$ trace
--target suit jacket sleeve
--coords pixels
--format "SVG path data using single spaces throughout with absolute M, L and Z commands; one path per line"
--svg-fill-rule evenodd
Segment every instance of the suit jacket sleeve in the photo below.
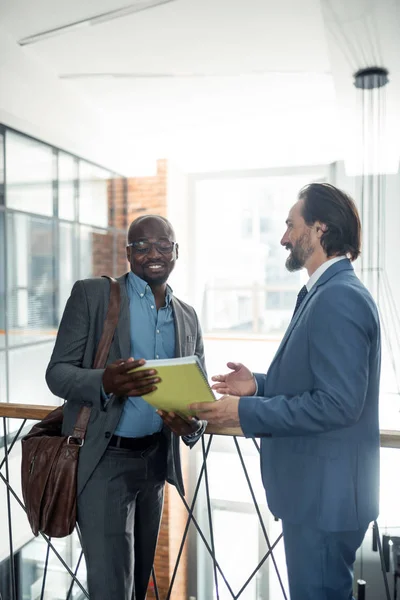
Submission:
M 102 380 L 104 369 L 88 369 L 82 367 L 89 331 L 89 312 L 86 294 L 83 282 L 79 281 L 74 284 L 70 297 L 67 302 L 59 328 L 54 349 L 46 373 L 46 380 L 49 388 L 55 395 L 68 401 L 76 402 L 80 404 L 93 406 L 99 410 L 103 410 L 103 401 L 101 392 Z
M 363 410 L 368 385 L 369 361 L 372 342 L 379 340 L 379 326 L 377 318 L 370 305 L 358 292 L 349 287 L 345 288 L 338 294 L 321 293 L 305 326 L 304 352 L 309 352 L 309 362 L 314 384 L 312 389 L 306 390 L 294 396 L 277 395 L 272 397 L 244 397 L 240 399 L 239 412 L 241 427 L 247 437 L 301 435 L 314 434 L 347 427 L 357 422 Z M 259 379 L 260 389 L 268 389 L 265 375 Z M 285 365 L 288 370 L 290 375 L 290 365 Z M 284 364 L 282 357 L 280 367 Z
M 263 396 L 264 394 L 264 390 L 265 374 L 255 373 L 252 374 L 254 375 L 256 382 L 256 393 L 255 395 L 259 396 Z

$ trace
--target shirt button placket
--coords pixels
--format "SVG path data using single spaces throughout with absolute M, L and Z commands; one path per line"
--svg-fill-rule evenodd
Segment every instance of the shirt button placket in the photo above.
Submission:
M 157 327 L 156 332 L 156 338 L 155 342 L 156 352 L 157 352 L 155 356 L 156 359 L 159 359 L 159 348 L 158 350 L 159 342 L 160 338 L 158 336 L 160 333 L 160 331 Z

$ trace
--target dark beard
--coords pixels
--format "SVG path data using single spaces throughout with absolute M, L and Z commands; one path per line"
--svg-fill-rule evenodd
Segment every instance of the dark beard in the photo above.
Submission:
M 151 288 L 152 284 L 153 286 L 157 286 L 164 285 L 167 281 L 168 279 L 168 275 L 166 275 L 162 277 L 155 277 L 153 278 L 147 277 L 145 280 Z
M 289 272 L 294 272 L 299 270 L 303 268 L 307 260 L 312 254 L 314 252 L 314 248 L 310 245 L 309 234 L 303 234 L 297 241 L 291 249 L 290 253 L 286 261 L 285 266 Z
M 165 273 L 161 275 L 156 274 L 152 275 L 146 275 L 143 273 L 142 278 L 151 288 L 152 284 L 154 286 L 158 286 L 162 285 L 166 283 L 169 277 L 170 272 L 165 272 Z

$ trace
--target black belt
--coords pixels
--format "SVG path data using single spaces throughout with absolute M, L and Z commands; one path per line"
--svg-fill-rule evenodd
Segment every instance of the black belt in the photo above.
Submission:
M 110 440 L 109 445 L 113 447 L 134 450 L 140 451 L 145 450 L 154 445 L 161 440 L 163 434 L 159 432 L 152 435 L 147 436 L 138 438 L 134 438 L 124 437 L 113 435 Z

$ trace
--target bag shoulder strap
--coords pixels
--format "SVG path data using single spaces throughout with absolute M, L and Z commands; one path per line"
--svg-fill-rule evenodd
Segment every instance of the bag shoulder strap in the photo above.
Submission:
M 119 282 L 115 279 L 108 276 L 104 276 L 110 281 L 110 294 L 108 307 L 101 337 L 96 353 L 93 365 L 93 369 L 100 369 L 105 367 L 113 337 L 118 323 L 120 308 L 120 303 L 121 295 Z M 84 406 L 79 411 L 73 432 L 72 437 L 84 440 L 91 413 L 91 408 Z
M 102 334 L 97 350 L 93 365 L 93 369 L 99 369 L 105 367 L 111 344 L 118 323 L 120 308 L 120 286 L 117 280 L 111 277 L 103 276 L 110 280 L 110 294 L 109 303 Z

